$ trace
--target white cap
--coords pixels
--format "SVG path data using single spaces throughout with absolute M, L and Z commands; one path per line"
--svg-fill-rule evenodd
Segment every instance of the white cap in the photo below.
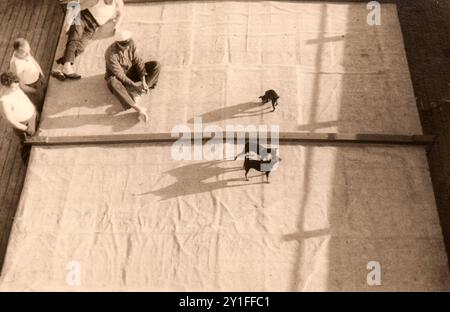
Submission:
M 124 30 L 117 32 L 115 36 L 115 41 L 119 41 L 118 42 L 129 40 L 131 37 L 131 32 Z

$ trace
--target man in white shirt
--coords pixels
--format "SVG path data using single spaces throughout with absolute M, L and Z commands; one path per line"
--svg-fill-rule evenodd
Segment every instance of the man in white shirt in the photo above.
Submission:
M 79 79 L 82 77 L 74 71 L 73 66 L 75 58 L 81 54 L 92 39 L 97 29 L 112 19 L 115 23 L 115 30 L 119 29 L 123 18 L 123 0 L 82 0 L 79 5 L 70 6 L 75 2 L 67 1 L 61 1 L 69 4 L 66 15 L 66 29 L 68 32 L 68 38 L 65 50 L 63 56 L 56 61 L 58 68 L 52 72 L 52 76 L 62 81 L 69 79 Z
M 14 127 L 16 133 L 23 142 L 24 137 L 24 133 L 31 136 L 35 134 L 38 120 L 38 113 L 35 107 L 28 97 L 19 87 L 19 79 L 13 72 L 7 72 L 0 75 L 0 81 L 1 85 L 0 94 L 0 106 L 2 114 L 7 121 Z
M 39 111 L 41 111 L 45 90 L 45 85 L 44 76 L 41 68 L 30 52 L 30 45 L 24 38 L 19 38 L 14 41 L 14 53 L 10 63 L 10 71 L 14 73 L 19 79 L 20 88 L 24 91 L 34 104 Z

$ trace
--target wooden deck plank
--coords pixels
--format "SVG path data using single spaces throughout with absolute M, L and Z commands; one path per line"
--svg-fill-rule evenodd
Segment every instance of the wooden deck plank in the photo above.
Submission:
M 24 12 L 24 18 L 22 22 L 22 26 L 21 27 L 17 29 L 17 33 L 15 38 L 13 40 L 19 37 L 26 38 L 28 33 L 30 32 L 30 28 L 33 16 L 35 13 L 35 9 L 38 3 L 38 1 L 33 1 L 30 6 L 26 6 L 26 10 Z M 11 47 L 12 51 L 13 54 L 13 47 Z
M 6 12 L 5 12 L 3 17 L 0 21 L 0 69 L 4 70 L 3 69 L 3 59 L 5 56 L 6 50 L 9 43 L 9 39 L 8 32 L 9 29 L 12 29 L 11 21 L 13 16 L 14 9 L 14 5 L 11 1 L 7 1 Z
M 0 0 L 0 19 L 3 18 L 4 14 L 5 14 L 8 3 L 8 0 Z
M 22 173 L 26 167 L 21 157 L 21 148 L 19 144 L 16 144 L 11 150 L 11 157 L 15 160 L 11 162 L 11 163 L 7 185 L 4 195 L 8 195 L 1 197 L 2 195 L 0 191 L 0 200 L 3 200 L 5 204 L 9 205 L 17 199 L 12 196 L 8 196 L 11 194 L 14 194 L 18 186 L 18 182 L 24 178 L 24 176 L 20 176 L 20 173 Z M 0 215 L 5 214 L 10 214 L 9 210 L 0 212 Z M 1 227 L 0 230 L 1 232 Z
M 17 153 L 17 150 L 21 148 L 16 144 L 12 143 L 9 148 L 7 156 L 5 160 L 5 164 L 2 171 L 1 175 L 0 184 L 0 201 L 3 205 L 8 206 L 7 204 L 7 200 L 5 200 L 5 194 L 8 194 L 9 184 L 10 177 L 16 161 L 15 157 Z
M 47 37 L 46 47 L 49 47 L 45 51 L 40 57 L 39 61 L 41 62 L 42 66 L 51 70 L 53 66 L 54 58 L 57 48 L 60 36 L 61 31 L 64 21 L 64 14 L 60 7 L 55 7 L 55 11 L 53 15 L 52 23 L 49 27 L 49 33 L 53 35 Z M 46 75 L 47 83 L 50 75 Z
M 3 133 L 4 137 L 3 143 L 4 145 L 4 149 L 2 149 L 0 156 L 0 178 L 3 177 L 3 173 L 5 169 L 8 165 L 7 159 L 9 152 L 10 148 L 15 144 L 14 139 L 16 139 L 13 134 L 11 129 L 5 129 L 7 130 Z
M 21 171 L 22 166 L 21 151 L 20 146 L 17 145 L 10 149 L 10 154 L 12 159 L 11 164 L 12 165 L 7 167 L 9 172 L 3 175 L 5 177 L 2 182 L 5 185 L 0 185 L 0 202 L 1 200 L 5 206 L 10 206 L 14 199 L 13 197 L 8 195 L 14 192 L 16 188 L 17 184 L 20 179 L 18 175 Z M 0 219 L 4 219 L 4 217 L 10 214 L 10 210 L 0 210 Z M 0 226 L 0 234 L 2 230 L 3 230 Z
M 16 38 L 21 37 L 22 29 L 26 29 L 29 23 L 29 19 L 26 18 L 31 12 L 33 4 L 31 1 L 28 5 L 24 0 L 20 0 L 20 9 L 15 8 L 20 11 L 16 21 L 16 24 L 11 33 L 10 42 L 7 47 L 4 57 L 3 61 L 3 65 L 5 68 L 9 68 L 9 63 L 14 51 L 13 45 L 12 43 Z
M 40 3 L 35 3 L 34 6 L 34 11 L 28 28 L 25 35 L 24 36 L 28 41 L 30 44 L 32 55 L 36 49 L 38 42 L 37 35 L 40 31 L 41 23 L 43 23 L 42 18 L 42 13 L 45 13 L 45 9 L 44 11 L 45 6 L 44 5 L 40 5 Z M 41 2 L 43 1 L 38 1 Z
M 48 1 L 45 1 L 39 5 L 39 9 L 36 13 L 37 22 L 36 22 L 35 26 L 34 26 L 37 31 L 34 32 L 32 37 L 31 40 L 31 47 L 35 57 L 36 57 L 36 51 L 38 51 L 39 44 L 41 39 L 42 31 L 42 27 L 44 24 L 45 19 L 47 14 L 49 10 L 50 5 Z M 36 59 L 38 62 L 40 61 Z
M 18 148 L 15 157 L 16 161 L 13 165 L 13 169 L 9 180 L 7 192 L 11 195 L 5 197 L 5 205 L 11 208 L 6 210 L 1 210 L 2 214 L 0 217 L 0 273 L 6 252 L 9 239 L 9 234 L 12 227 L 15 214 L 16 213 L 20 197 L 21 191 L 25 178 L 26 171 L 26 167 L 23 163 L 20 156 L 20 148 Z
M 9 8 L 12 10 L 12 14 L 6 28 L 5 34 L 3 37 L 4 42 L 1 43 L 4 45 L 5 50 L 0 52 L 0 67 L 5 69 L 6 63 L 10 57 L 9 53 L 11 44 L 11 41 L 18 26 L 20 27 L 20 24 L 18 24 L 18 20 L 20 16 L 20 13 L 23 9 L 23 1 L 17 1 L 10 5 L 12 6 Z
M 7 132 L 9 128 L 9 124 L 6 123 L 8 122 L 2 122 L 2 120 L 0 117 L 0 170 L 2 167 L 3 162 L 4 164 L 5 152 L 6 148 L 7 149 L 9 145 L 9 141 L 11 137 Z
M 8 6 L 9 0 L 0 0 L 0 24 L 5 24 L 6 22 L 8 10 Z M 1 30 L 0 28 L 0 32 L 1 34 Z
M 47 49 L 47 45 L 46 45 L 48 37 L 52 35 L 56 35 L 57 36 L 59 34 L 52 34 L 51 31 L 51 26 L 54 19 L 55 19 L 56 7 L 55 5 L 50 5 L 47 10 L 46 14 L 42 28 L 47 30 L 45 33 L 41 32 L 39 36 L 38 43 L 35 54 L 36 59 L 38 62 L 42 62 Z

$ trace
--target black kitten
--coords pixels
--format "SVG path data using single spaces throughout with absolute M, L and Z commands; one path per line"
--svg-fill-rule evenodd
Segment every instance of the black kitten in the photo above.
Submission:
M 266 91 L 264 95 L 259 97 L 264 105 L 270 101 L 272 102 L 273 111 L 275 111 L 275 108 L 278 104 L 278 99 L 280 98 L 277 93 L 273 90 L 272 89 L 267 91 Z

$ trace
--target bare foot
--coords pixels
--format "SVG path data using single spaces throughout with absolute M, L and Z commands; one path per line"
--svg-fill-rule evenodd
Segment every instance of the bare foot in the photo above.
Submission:
M 143 110 L 139 112 L 139 119 L 144 122 L 147 123 L 149 119 L 149 117 L 146 109 L 143 109 Z
M 113 105 L 113 106 L 108 107 L 105 111 L 108 115 L 115 115 L 120 113 L 124 110 L 123 109 L 121 110 Z

